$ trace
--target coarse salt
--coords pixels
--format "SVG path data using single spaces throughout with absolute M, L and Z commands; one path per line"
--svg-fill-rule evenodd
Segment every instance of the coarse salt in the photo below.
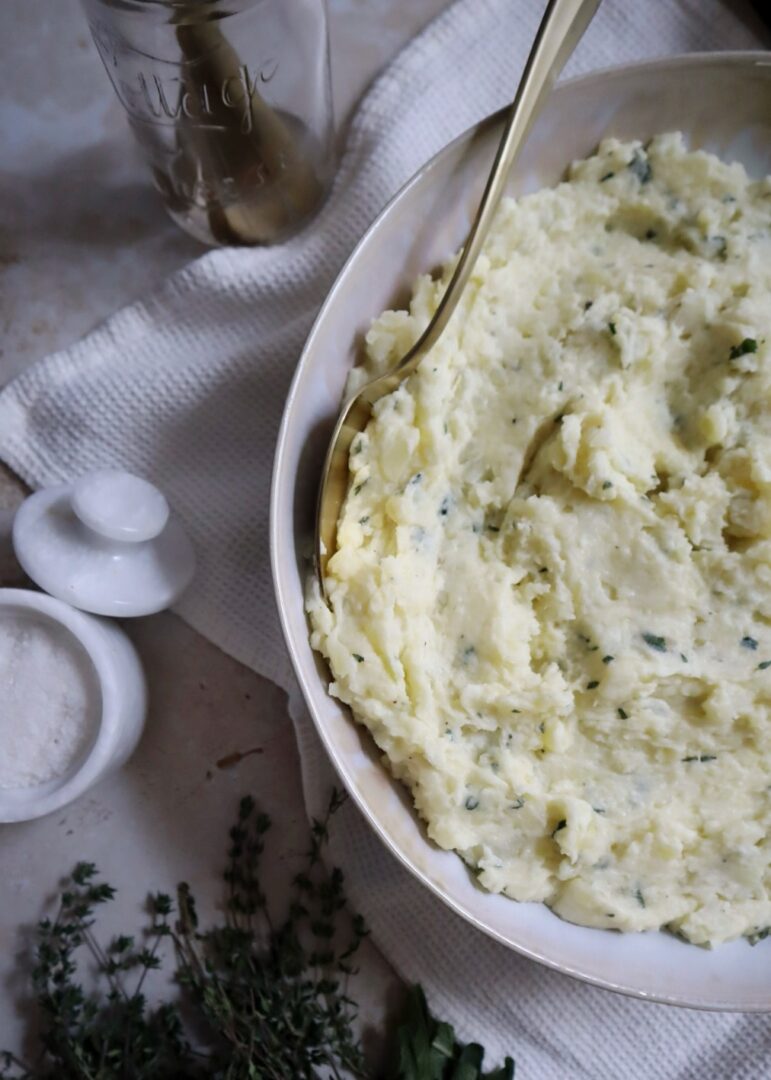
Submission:
M 0 788 L 27 788 L 46 783 L 62 776 L 84 755 L 96 732 L 100 702 L 100 694 L 93 666 L 84 649 L 70 632 L 41 616 L 15 614 L 0 619 Z

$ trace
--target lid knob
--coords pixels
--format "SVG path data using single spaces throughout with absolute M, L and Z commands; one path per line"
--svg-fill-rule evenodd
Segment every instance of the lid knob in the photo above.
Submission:
M 133 474 L 118 470 L 101 470 L 81 477 L 72 487 L 71 498 L 72 510 L 82 523 L 97 534 L 112 540 L 133 543 L 148 541 L 160 535 L 169 520 L 169 505 L 163 494 L 151 483 Z

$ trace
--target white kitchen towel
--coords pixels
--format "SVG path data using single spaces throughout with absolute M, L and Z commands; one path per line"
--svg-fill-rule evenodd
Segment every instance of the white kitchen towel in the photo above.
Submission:
M 509 100 L 543 7 L 532 0 L 458 0 L 411 43 L 369 91 L 352 125 L 334 190 L 322 213 L 302 234 L 278 249 L 213 251 L 168 281 L 154 296 L 119 313 L 80 343 L 37 364 L 0 395 L 0 456 L 33 486 L 60 482 L 94 467 L 121 466 L 149 476 L 165 489 L 192 532 L 201 561 L 197 580 L 178 610 L 192 625 L 228 652 L 289 690 L 301 752 L 308 810 L 318 814 L 333 777 L 294 686 L 274 609 L 267 544 L 268 493 L 274 443 L 287 386 L 313 317 L 349 250 L 387 199 L 426 159 L 460 131 Z M 736 1080 L 771 1076 L 771 1030 L 765 1018 L 702 1014 L 635 1002 L 579 984 L 516 956 L 463 923 L 413 880 L 383 848 L 350 804 L 335 831 L 335 858 L 346 870 L 349 895 L 371 924 L 374 939 L 405 978 L 422 982 L 435 1009 L 455 1023 L 462 1037 L 482 1040 L 495 1057 L 513 1051 L 522 1080 L 613 1080 L 619 1077 Z M 606 0 L 569 68 L 570 74 L 633 59 L 684 51 L 763 46 L 734 5 L 713 0 Z

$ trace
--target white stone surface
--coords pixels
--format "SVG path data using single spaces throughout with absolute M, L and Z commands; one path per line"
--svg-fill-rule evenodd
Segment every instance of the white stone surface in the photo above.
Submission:
M 17 966 L 30 946 L 30 930 L 60 879 L 80 858 L 94 861 L 120 892 L 103 919 L 104 935 L 140 926 L 143 897 L 149 889 L 171 890 L 181 878 L 195 882 L 204 914 L 216 907 L 227 830 L 241 794 L 252 791 L 274 819 L 266 860 L 266 882 L 271 900 L 279 906 L 306 836 L 297 754 L 281 691 L 228 658 L 170 614 L 131 622 L 128 628 L 148 673 L 151 703 L 145 737 L 130 764 L 62 813 L 24 825 L 0 826 L 0 1049 L 22 1049 L 26 1013 L 22 1003 L 27 987 Z M 0 384 L 39 358 L 76 340 L 96 324 L 205 250 L 169 222 L 150 184 L 94 48 L 77 0 L 4 0 L 0 9 L 0 68 L 5 76 L 0 118 Z M 374 72 L 448 0 L 330 0 L 334 89 L 337 117 L 344 119 Z M 362 1005 L 363 1027 L 378 1026 L 398 984 L 387 964 L 368 946 L 354 990 Z M 0 468 L 0 585 L 20 584 L 20 573 L 8 552 L 8 509 L 21 499 L 20 484 Z M 372 1054 L 380 1053 L 380 1041 L 373 1039 Z

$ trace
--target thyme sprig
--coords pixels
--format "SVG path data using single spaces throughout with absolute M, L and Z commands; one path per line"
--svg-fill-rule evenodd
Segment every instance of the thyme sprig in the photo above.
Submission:
M 355 1004 L 347 994 L 347 982 L 354 969 L 352 960 L 367 932 L 362 918 L 349 912 L 343 889 L 343 875 L 339 869 L 325 870 L 321 857 L 331 815 L 339 808 L 342 797 L 334 792 L 325 818 L 312 824 L 310 845 L 304 869 L 293 878 L 294 892 L 286 918 L 274 927 L 258 876 L 265 835 L 271 824 L 266 814 L 256 812 L 252 798 L 242 800 L 237 824 L 233 827 L 225 880 L 228 892 L 225 924 L 200 934 L 191 889 L 183 882 L 177 893 L 179 916 L 173 936 L 178 962 L 178 977 L 211 1030 L 219 1036 L 213 1058 L 223 1077 L 312 1078 L 320 1073 L 340 1077 L 344 1071 L 357 1078 L 365 1075 L 363 1056 L 352 1026 L 356 1016 Z
M 279 922 L 271 915 L 259 875 L 270 820 L 248 796 L 240 801 L 237 823 L 231 829 L 225 880 L 224 920 L 210 929 L 200 930 L 194 895 L 188 883 L 178 885 L 175 902 L 165 893 L 152 894 L 147 901 L 148 923 L 140 939 L 121 934 L 102 947 L 94 931 L 97 909 L 114 898 L 115 889 L 98 879 L 93 863 L 79 863 L 63 887 L 56 916 L 38 923 L 38 941 L 31 982 L 36 1004 L 39 1054 L 32 1064 L 6 1052 L 0 1056 L 0 1077 L 9 1080 L 303 1080 L 321 1077 L 371 1079 L 355 1026 L 357 1010 L 348 987 L 358 949 L 368 932 L 362 918 L 349 910 L 340 869 L 326 870 L 322 857 L 330 820 L 345 798 L 334 791 L 323 819 L 312 822 L 309 847 L 301 871 L 294 876 L 288 909 Z M 515 1068 L 510 1058 L 496 1072 L 482 1073 L 482 1047 L 458 1043 L 450 1026 L 431 1018 L 421 989 L 415 986 L 409 992 L 405 1019 L 397 1029 L 398 1063 L 387 1075 L 393 1080 L 512 1080 Z M 145 991 L 145 978 L 171 954 L 179 992 L 176 1001 L 151 1005 Z M 87 993 L 80 982 L 84 950 L 96 967 L 97 986 Z
M 133 936 L 119 935 L 103 948 L 93 932 L 96 908 L 114 898 L 115 891 L 110 885 L 96 880 L 97 870 L 93 863 L 81 862 L 75 867 L 62 892 L 56 917 L 43 919 L 37 927 L 38 941 L 31 981 L 38 1012 L 40 1051 L 37 1062 L 30 1064 L 7 1052 L 3 1054 L 0 1076 L 39 1080 L 111 1080 L 130 1076 L 139 1080 L 188 1075 L 197 1078 L 193 1053 L 183 1031 L 178 1009 L 169 1003 L 151 1007 L 142 991 L 147 974 L 160 966 L 159 944 L 170 932 L 168 920 L 172 907 L 170 898 L 162 895 L 148 899 L 150 923 L 146 936 L 149 943 L 137 946 Z M 91 956 L 99 976 L 99 991 L 87 995 L 80 981 L 81 959 L 77 955 L 83 946 Z M 128 974 L 135 972 L 134 987 L 128 987 Z

